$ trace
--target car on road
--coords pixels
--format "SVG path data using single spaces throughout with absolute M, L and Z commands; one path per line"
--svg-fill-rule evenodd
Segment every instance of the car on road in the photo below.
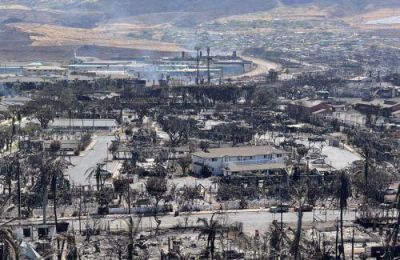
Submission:
M 312 212 L 313 210 L 313 206 L 309 204 L 305 204 L 301 207 L 302 211 L 303 212 Z M 293 210 L 296 212 L 298 212 L 300 208 L 300 207 L 297 207 Z
M 312 136 L 308 138 L 308 141 L 311 142 L 324 142 L 327 140 L 322 136 Z
M 282 204 L 280 205 L 274 206 L 269 209 L 270 212 L 273 213 L 282 213 L 289 212 L 289 210 L 290 206 L 286 204 Z
M 384 195 L 384 203 L 388 204 L 392 204 L 396 202 L 396 199 L 398 191 L 399 183 L 397 182 L 392 184 L 385 190 Z

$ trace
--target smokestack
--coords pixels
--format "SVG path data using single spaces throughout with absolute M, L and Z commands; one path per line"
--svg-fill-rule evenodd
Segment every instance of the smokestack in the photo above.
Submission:
M 211 57 L 210 56 L 210 47 L 207 47 L 207 82 L 209 86 L 211 82 L 210 66 Z
M 200 72 L 199 71 L 200 59 L 199 55 L 201 54 L 199 54 L 200 48 L 198 47 L 196 47 L 197 54 L 196 61 L 196 85 L 200 84 L 199 83 Z
M 203 54 L 201 50 L 200 52 L 200 58 L 204 57 L 203 56 Z
M 237 58 L 237 51 L 235 51 L 237 50 L 233 51 L 232 57 L 235 58 Z
M 185 51 L 182 51 L 181 56 L 182 59 L 185 59 Z

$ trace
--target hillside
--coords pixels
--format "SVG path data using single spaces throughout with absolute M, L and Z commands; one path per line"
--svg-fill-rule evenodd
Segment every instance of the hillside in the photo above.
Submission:
M 227 16 L 269 11 L 275 8 L 284 6 L 289 7 L 301 7 L 314 6 L 328 12 L 330 16 L 339 17 L 358 16 L 364 13 L 374 11 L 378 9 L 400 7 L 400 1 L 396 0 L 245 0 L 172 0 L 167 1 L 159 0 L 87 0 L 2 0 L 0 6 L 0 22 L 15 22 L 38 23 L 87 28 L 92 27 L 96 24 L 114 19 L 141 16 L 149 23 L 157 24 L 161 14 L 163 22 L 170 22 L 184 26 L 191 26 L 202 22 Z M 181 18 L 180 13 L 190 14 Z
M 178 52 L 185 48 L 192 49 L 197 43 L 225 45 L 228 36 L 234 44 L 227 49 L 243 47 L 246 41 L 238 42 L 239 34 L 244 39 L 262 34 L 267 35 L 279 26 L 296 30 L 305 25 L 309 27 L 300 29 L 309 32 L 315 30 L 336 31 L 336 22 L 340 25 L 347 24 L 375 30 L 377 26 L 365 26 L 366 22 L 378 18 L 390 17 L 394 12 L 395 7 L 400 8 L 400 0 L 236 0 L 117 0 L 0 0 L 0 60 L 19 60 L 31 56 L 35 59 L 42 57 L 40 53 L 44 53 L 46 59 L 64 59 L 72 56 L 75 49 L 90 46 L 91 50 L 101 49 L 105 53 L 110 53 L 110 57 L 118 56 L 122 49 L 124 53 L 130 49 L 139 54 L 149 50 L 151 54 Z M 306 21 L 315 20 L 311 23 L 296 24 L 292 21 Z M 275 22 L 276 20 L 291 20 L 286 26 L 284 22 Z M 323 27 L 319 27 L 319 23 L 314 23 L 323 18 Z M 196 35 L 196 31 L 202 31 L 203 35 Z M 52 51 L 46 53 L 46 48 Z
M 171 0 L 167 1 L 155 0 L 120 0 L 116 1 L 112 0 L 5 0 L 1 3 L 8 4 L 18 4 L 36 8 L 46 8 L 68 10 L 81 10 L 103 12 L 107 17 L 112 18 L 127 16 L 133 16 L 148 13 L 173 12 L 204 12 L 212 14 L 225 15 L 241 14 L 245 13 L 254 12 L 266 11 L 282 5 L 292 6 L 307 5 L 315 5 L 326 8 L 330 8 L 336 15 L 344 15 L 357 14 L 366 11 L 384 7 L 400 7 L 400 1 L 396 0 L 248 0 L 244 1 L 240 0 Z

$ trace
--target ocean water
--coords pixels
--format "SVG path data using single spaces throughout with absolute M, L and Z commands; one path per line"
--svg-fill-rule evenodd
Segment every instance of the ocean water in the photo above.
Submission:
M 375 25 L 374 24 L 378 25 L 379 24 L 400 24 L 400 16 L 394 16 L 386 18 L 385 18 L 369 21 L 365 24 Z

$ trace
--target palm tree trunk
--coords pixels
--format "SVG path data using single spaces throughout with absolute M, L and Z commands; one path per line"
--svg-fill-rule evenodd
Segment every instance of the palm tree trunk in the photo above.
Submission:
M 156 199 L 154 214 L 154 218 L 157 224 L 156 226 L 155 233 L 156 237 L 158 235 L 160 224 L 161 226 L 161 221 L 158 217 L 158 205 L 160 201 L 159 199 Z
M 47 223 L 47 211 L 48 199 L 48 195 L 47 186 L 44 190 L 43 195 L 42 207 L 43 223 L 45 226 Z
M 100 183 L 101 179 L 100 181 L 101 175 L 100 177 L 101 173 L 101 169 L 100 166 L 97 166 L 96 173 L 96 185 L 97 191 L 100 191 Z
M 56 228 L 56 232 L 57 230 L 58 221 L 57 216 L 57 177 L 54 175 L 52 179 L 53 198 L 53 206 L 54 204 L 53 210 L 55 222 Z
M 11 176 L 9 177 L 10 179 L 8 182 L 8 195 L 11 196 L 12 190 L 12 185 Z
M 292 252 L 295 260 L 298 260 L 299 258 L 299 247 L 301 238 L 302 224 L 303 214 L 302 209 L 302 205 L 300 204 L 298 212 L 297 227 L 293 244 Z
M 128 196 L 127 200 L 128 206 L 128 213 L 131 214 L 131 198 L 130 189 L 130 185 L 128 181 Z
M 20 168 L 19 157 L 17 157 L 17 184 L 18 200 L 18 218 L 21 218 L 21 185 Z
M 365 192 L 364 194 L 367 198 L 368 189 L 368 185 L 369 169 L 369 161 L 370 155 L 369 157 L 369 152 L 368 149 L 365 153 L 365 157 L 364 174 L 364 187 L 365 185 L 364 190 L 365 188 L 364 192 Z
M 211 254 L 211 260 L 214 260 L 215 242 L 215 235 L 213 235 L 213 237 L 211 239 L 211 244 L 210 248 Z
M 340 226 L 341 232 L 340 230 L 341 234 L 340 232 L 341 239 L 341 243 L 340 250 L 341 250 L 340 255 L 342 255 L 342 259 L 345 260 L 344 243 L 344 236 L 343 232 L 344 234 L 343 225 L 343 211 L 344 211 L 343 207 L 341 207 L 340 212 Z
M 337 222 L 336 224 L 336 233 L 335 248 L 335 259 L 338 259 L 338 240 L 339 240 L 338 236 L 339 230 Z
M 133 260 L 133 244 L 130 242 L 128 245 L 128 260 Z
M 15 133 L 15 120 L 13 116 L 12 121 L 12 127 L 11 136 L 9 150 L 11 154 L 12 151 L 12 146 Z
M 400 184 L 398 188 L 397 199 L 397 203 L 396 207 L 397 211 L 397 222 L 393 229 L 392 238 L 393 238 L 391 242 L 392 242 L 390 250 L 390 256 L 393 256 L 395 252 L 395 248 L 397 244 L 399 231 L 400 225 Z M 390 245 L 390 242 L 389 243 Z

